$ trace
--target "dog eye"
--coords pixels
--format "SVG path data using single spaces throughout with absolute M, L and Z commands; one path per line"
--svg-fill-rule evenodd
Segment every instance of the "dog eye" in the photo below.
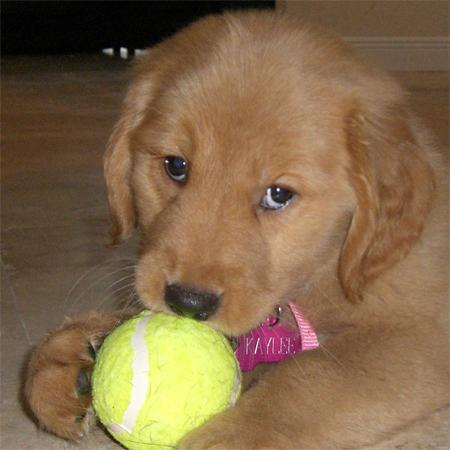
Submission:
M 271 186 L 267 188 L 267 189 L 265 194 L 261 200 L 260 205 L 263 208 L 273 210 L 277 210 L 283 208 L 289 204 L 294 195 L 292 192 L 287 189 L 277 186 Z
M 187 175 L 187 162 L 183 159 L 178 157 L 172 156 L 168 156 L 164 158 L 164 164 L 166 172 L 170 178 L 176 181 L 181 183 L 186 181 Z

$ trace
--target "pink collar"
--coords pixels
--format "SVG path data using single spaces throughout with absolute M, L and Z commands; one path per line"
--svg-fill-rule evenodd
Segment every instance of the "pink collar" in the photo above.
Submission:
M 311 324 L 303 315 L 294 303 L 289 303 L 288 305 L 296 321 L 297 327 L 290 327 L 280 321 L 272 315 L 267 318 L 265 322 L 238 339 L 238 346 L 235 353 L 243 372 L 251 371 L 258 363 L 265 362 L 278 362 L 291 357 L 298 352 L 317 348 L 319 344 L 316 334 Z

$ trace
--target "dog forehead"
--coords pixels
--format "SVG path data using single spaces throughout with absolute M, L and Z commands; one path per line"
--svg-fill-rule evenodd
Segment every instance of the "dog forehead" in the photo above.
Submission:
M 330 164 L 335 160 L 338 144 L 343 140 L 343 117 L 342 98 L 331 84 L 328 76 L 334 70 L 324 70 L 311 62 L 309 52 L 300 45 L 309 43 L 303 39 L 295 40 L 299 45 L 284 46 L 280 49 L 280 35 L 271 36 L 274 40 L 257 39 L 249 32 L 243 40 L 241 35 L 231 39 L 212 39 L 214 45 L 205 45 L 190 53 L 193 58 L 185 59 L 188 48 L 178 52 L 183 64 L 179 64 L 167 74 L 150 108 L 151 114 L 159 118 L 155 121 L 144 121 L 144 127 L 154 131 L 156 145 L 168 149 L 177 147 L 180 153 L 210 171 L 212 167 L 227 167 L 240 166 L 241 174 L 245 166 L 252 170 L 270 168 L 275 172 L 294 166 Z
M 235 86 L 225 80 L 221 86 L 195 85 L 189 91 L 189 96 L 178 95 L 177 101 L 181 103 L 180 120 L 191 144 L 188 151 L 191 158 L 201 161 L 210 168 L 214 162 L 217 167 L 236 168 L 241 174 L 247 170 L 249 176 L 253 175 L 255 171 L 270 170 L 274 175 L 285 172 L 294 168 L 332 164 L 338 152 L 337 145 L 342 135 L 341 115 L 324 106 L 324 96 L 316 99 L 303 94 L 304 89 L 292 86 L 280 86 L 278 81 L 268 79 L 262 90 L 249 79 L 239 81 L 241 88 Z

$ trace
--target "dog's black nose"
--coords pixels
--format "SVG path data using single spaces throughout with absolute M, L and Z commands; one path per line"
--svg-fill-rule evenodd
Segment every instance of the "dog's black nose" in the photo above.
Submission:
M 207 320 L 218 308 L 220 301 L 220 296 L 211 292 L 198 290 L 193 288 L 177 284 L 167 284 L 165 291 L 165 300 L 168 306 L 177 314 L 193 318 L 197 320 Z

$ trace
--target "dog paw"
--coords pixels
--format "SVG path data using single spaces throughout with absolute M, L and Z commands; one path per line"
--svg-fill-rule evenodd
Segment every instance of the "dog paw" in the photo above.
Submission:
M 83 437 L 95 423 L 95 417 L 91 405 L 91 377 L 96 351 L 104 337 L 114 326 L 114 320 L 105 321 L 101 316 L 95 317 L 91 314 L 88 318 L 81 319 L 77 321 L 67 320 L 60 329 L 51 334 L 35 348 L 29 361 L 25 385 L 25 395 L 31 410 L 41 426 L 51 432 L 63 438 L 77 440 Z

